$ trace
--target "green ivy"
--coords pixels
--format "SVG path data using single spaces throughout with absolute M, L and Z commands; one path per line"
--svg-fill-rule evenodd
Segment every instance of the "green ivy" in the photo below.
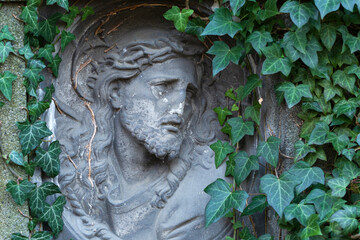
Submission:
M 266 211 L 271 207 L 278 216 L 279 227 L 287 230 L 286 239 L 358 239 L 360 234 L 360 153 L 360 68 L 359 64 L 360 38 L 359 26 L 360 20 L 360 0 L 311 0 L 307 1 L 293 0 L 265 0 L 261 1 L 247 0 L 223 0 L 209 17 L 198 12 L 191 14 L 189 7 L 181 9 L 175 6 L 164 15 L 166 19 L 174 21 L 177 29 L 196 36 L 208 46 L 208 54 L 213 55 L 212 66 L 214 76 L 226 68 L 231 62 L 246 67 L 251 71 L 245 85 L 229 89 L 225 93 L 229 106 L 219 106 L 214 109 L 224 133 L 229 136 L 228 141 L 217 141 L 210 146 L 215 153 L 215 167 L 226 164 L 225 175 L 234 177 L 232 184 L 220 179 L 210 184 L 205 190 L 211 197 L 206 209 L 205 217 L 207 226 L 225 217 L 230 217 L 234 226 L 234 235 L 225 239 L 275 239 L 268 234 L 258 237 L 254 225 L 252 231 L 242 224 L 242 217 L 252 218 L 253 214 Z M 283 80 L 274 89 L 279 103 L 285 102 L 290 109 L 297 105 L 301 109 L 297 116 L 303 121 L 300 131 L 300 139 L 294 143 L 295 155 L 286 157 L 295 161 L 289 169 L 283 169 L 279 167 L 284 159 L 279 150 L 281 139 L 276 136 L 271 136 L 264 139 L 259 133 L 261 102 L 257 93 L 262 84 L 262 78 L 255 74 L 250 63 L 251 55 L 258 55 L 262 61 L 261 75 L 272 75 Z M 257 171 L 261 168 L 266 168 L 267 174 L 260 178 L 260 191 L 256 193 L 246 193 L 242 186 L 252 171 Z M 254 155 L 250 155 L 240 149 L 246 135 L 258 135 L 259 141 Z M 252 101 L 252 105 L 244 107 L 241 103 L 247 96 Z M 168 17 L 176 8 L 176 20 Z M 266 165 L 260 166 L 259 160 L 264 160 Z M 180 22 L 188 26 L 179 28 Z M 223 41 L 231 37 L 234 41 Z
M 50 68 L 54 76 L 58 76 L 58 70 L 61 59 L 55 49 L 54 45 L 59 43 L 63 52 L 68 44 L 75 39 L 74 35 L 66 31 L 78 16 L 84 20 L 95 12 L 89 6 L 80 10 L 77 6 L 69 6 L 68 0 L 47 0 L 45 4 L 50 5 L 56 4 L 64 9 L 46 19 L 39 21 L 38 8 L 44 2 L 39 0 L 28 0 L 26 6 L 22 7 L 22 11 L 19 17 L 25 22 L 25 46 L 19 49 L 14 49 L 12 43 L 15 39 L 6 25 L 0 31 L 0 64 L 4 63 L 10 54 L 23 59 L 26 63 L 26 68 L 23 74 L 25 78 L 24 84 L 28 95 L 27 110 L 29 119 L 17 123 L 22 152 L 13 151 L 5 157 L 7 164 L 14 164 L 22 167 L 29 177 L 33 176 L 35 169 L 39 168 L 49 177 L 55 177 L 59 174 L 60 168 L 59 155 L 61 151 L 59 141 L 55 141 L 45 148 L 39 146 L 45 139 L 53 134 L 47 127 L 45 122 L 38 119 L 50 106 L 54 90 L 53 86 L 45 88 L 45 95 L 41 98 L 36 94 L 40 83 L 45 79 L 42 73 L 46 68 Z M 22 240 L 26 239 L 39 240 L 50 240 L 57 236 L 63 228 L 62 212 L 66 201 L 58 186 L 51 182 L 45 182 L 39 186 L 17 176 L 17 181 L 12 180 L 7 183 L 6 189 L 11 195 L 16 204 L 21 205 L 28 201 L 31 215 L 29 217 L 30 221 L 28 226 L 29 236 L 24 236 L 19 233 L 12 234 L 11 240 Z M 7 71 L 0 73 L 0 91 L 7 100 L 11 102 L 12 92 L 12 83 L 17 78 L 15 74 Z M 52 231 L 37 231 L 36 225 L 46 223 Z M 51 206 L 45 198 L 55 194 L 57 198 Z M 66 22 L 66 28 L 60 33 L 58 25 L 62 25 Z M 6 104 L 1 101 L 0 106 Z

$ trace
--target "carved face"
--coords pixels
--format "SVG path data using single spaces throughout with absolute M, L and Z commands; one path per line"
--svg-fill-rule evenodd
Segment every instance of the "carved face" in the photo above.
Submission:
M 192 114 L 193 97 L 196 93 L 198 89 L 197 76 L 196 69 L 193 61 L 185 58 L 174 58 L 161 63 L 157 63 L 150 66 L 135 78 L 124 82 L 120 89 L 122 97 L 122 106 L 120 112 L 120 121 L 122 126 L 135 138 L 141 143 L 143 143 L 147 150 L 158 158 L 163 159 L 167 158 L 171 160 L 179 155 L 180 148 L 184 137 L 184 131 Z

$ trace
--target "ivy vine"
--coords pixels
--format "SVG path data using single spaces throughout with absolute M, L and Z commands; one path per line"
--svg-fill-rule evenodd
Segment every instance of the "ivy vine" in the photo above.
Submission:
M 214 108 L 223 132 L 229 136 L 229 141 L 217 141 L 210 146 L 215 153 L 215 167 L 226 164 L 226 175 L 234 178 L 232 185 L 219 178 L 204 190 L 212 197 L 206 207 L 206 227 L 226 216 L 231 218 L 235 230 L 234 235 L 225 239 L 275 239 L 269 234 L 257 236 L 254 224 L 250 230 L 243 224 L 242 217 L 248 217 L 253 224 L 252 215 L 272 208 L 278 216 L 279 227 L 287 230 L 286 239 L 360 239 L 360 233 L 360 167 L 360 88 L 360 70 L 359 61 L 360 39 L 360 0 L 309 0 L 305 1 L 291 0 L 267 0 L 263 1 L 247 0 L 223 0 L 210 16 L 204 16 L 191 10 L 187 1 L 184 9 L 174 6 L 164 14 L 165 19 L 173 21 L 178 30 L 197 36 L 202 41 L 211 43 L 207 53 L 214 56 L 212 60 L 214 76 L 224 69 L 232 62 L 247 67 L 250 71 L 246 84 L 235 89 L 228 89 L 225 95 L 233 107 L 223 106 Z M 300 131 L 300 139 L 294 144 L 295 152 L 294 156 L 282 156 L 279 150 L 281 139 L 273 135 L 262 138 L 259 131 L 261 100 L 256 91 L 262 86 L 262 76 L 276 74 L 284 80 L 274 89 L 280 104 L 284 99 L 288 107 L 301 106 L 298 116 L 303 122 Z M 252 171 L 258 171 L 260 167 L 260 158 L 266 161 L 265 169 L 268 173 L 260 178 L 260 192 L 250 199 L 248 192 L 242 190 L 242 184 Z M 260 141 L 253 156 L 240 149 L 246 135 L 252 136 L 258 133 Z M 256 53 L 262 60 L 262 68 L 260 77 L 251 67 L 250 61 Z M 294 160 L 291 168 L 283 170 L 282 163 L 285 158 Z M 253 102 L 252 106 L 242 106 L 242 101 L 247 97 Z M 236 44 L 229 46 L 222 38 L 235 39 Z
M 29 181 L 34 174 L 35 168 L 40 168 L 47 177 L 54 178 L 59 174 L 60 168 L 59 156 L 61 152 L 59 141 L 53 141 L 51 137 L 53 133 L 48 129 L 45 122 L 40 120 L 40 116 L 50 107 L 54 90 L 52 85 L 44 89 L 45 93 L 40 96 L 37 91 L 40 83 L 46 78 L 41 73 L 47 69 L 57 78 L 60 59 L 59 52 L 55 50 L 55 44 L 60 43 L 60 50 L 63 51 L 68 44 L 75 39 L 75 35 L 65 30 L 70 27 L 76 18 L 84 20 L 95 12 L 89 7 L 80 8 L 74 5 L 69 7 L 68 0 L 47 0 L 46 5 L 56 4 L 63 9 L 48 18 L 40 17 L 37 9 L 43 4 L 43 0 L 28 0 L 26 6 L 23 6 L 21 14 L 17 19 L 23 22 L 25 35 L 24 48 L 14 49 L 12 43 L 15 39 L 6 25 L 0 30 L 0 64 L 5 63 L 10 53 L 23 59 L 26 63 L 26 68 L 23 74 L 25 78 L 24 84 L 28 96 L 27 107 L 28 118 L 23 122 L 17 122 L 22 152 L 12 151 L 8 156 L 4 156 L 6 163 L 21 166 L 30 178 L 24 179 L 17 175 L 17 181 L 12 180 L 7 183 L 6 189 L 11 195 L 16 204 L 22 205 L 27 201 L 30 209 L 30 213 L 28 226 L 30 236 L 24 236 L 19 233 L 12 234 L 11 240 L 50 240 L 57 236 L 63 228 L 62 212 L 66 201 L 58 186 L 52 182 L 44 182 L 40 185 Z M 0 73 L 0 90 L 6 100 L 11 101 L 12 93 L 12 83 L 18 77 L 14 74 L 7 71 Z M 51 195 L 55 200 L 51 205 L 46 199 Z M 1 107 L 5 102 L 0 102 Z M 62 28 L 61 33 L 58 27 Z M 49 140 L 45 140 L 48 136 Z

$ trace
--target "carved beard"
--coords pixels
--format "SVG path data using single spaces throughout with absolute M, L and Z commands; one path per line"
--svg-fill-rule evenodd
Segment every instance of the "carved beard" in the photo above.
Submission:
M 163 160 L 166 159 L 170 161 L 178 157 L 183 140 L 183 135 L 181 131 L 176 134 L 169 133 L 166 129 L 162 128 L 159 121 L 151 122 L 151 123 L 142 120 L 146 119 L 146 115 L 138 112 L 131 113 L 127 108 L 123 108 L 121 115 L 121 124 L 138 142 L 142 143 L 149 152 L 154 155 L 159 159 Z M 152 122 L 155 126 L 150 125 Z

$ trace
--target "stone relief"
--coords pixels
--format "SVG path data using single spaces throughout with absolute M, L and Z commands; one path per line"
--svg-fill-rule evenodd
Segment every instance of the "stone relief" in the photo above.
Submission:
M 167 9 L 162 3 L 117 12 L 117 8 L 126 9 L 121 0 L 98 4 L 96 15 L 86 22 L 77 24 L 72 30 L 78 38 L 64 53 L 59 78 L 55 81 L 57 109 L 55 116 L 55 135 L 62 145 L 61 169 L 58 181 L 67 202 L 64 212 L 65 229 L 60 235 L 59 239 L 165 239 L 212 239 L 223 239 L 232 233 L 232 226 L 229 221 L 222 220 L 205 229 L 205 206 L 210 198 L 203 190 L 208 184 L 224 176 L 225 165 L 215 170 L 213 153 L 209 146 L 220 134 L 216 117 L 212 110 L 218 104 L 217 97 L 221 98 L 230 82 L 246 74 L 241 71 L 228 77 L 221 86 L 214 84 L 208 59 L 204 55 L 206 49 L 201 42 L 191 36 L 177 32 L 172 25 L 161 17 Z

